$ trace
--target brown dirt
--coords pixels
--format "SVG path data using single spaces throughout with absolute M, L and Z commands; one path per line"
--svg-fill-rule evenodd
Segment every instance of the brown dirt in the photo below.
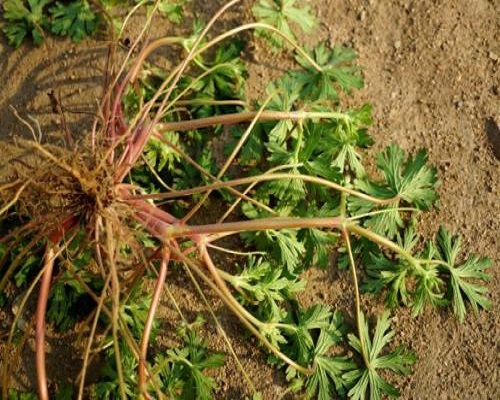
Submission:
M 499 361 L 499 274 L 497 266 L 499 256 L 500 124 L 499 74 L 500 54 L 500 4 L 494 0 L 389 1 L 373 0 L 341 0 L 333 2 L 310 2 L 322 22 L 316 32 L 306 39 L 308 43 L 321 39 L 353 46 L 364 68 L 366 87 L 349 100 L 350 104 L 374 103 L 375 126 L 370 130 L 376 140 L 374 151 L 393 141 L 410 150 L 427 147 L 431 162 L 438 167 L 441 181 L 439 209 L 422 216 L 421 232 L 430 238 L 441 223 L 464 236 L 466 250 L 491 257 L 494 261 L 489 286 L 493 309 L 478 316 L 469 315 L 463 324 L 459 324 L 449 311 L 426 310 L 422 316 L 413 319 L 407 309 L 396 310 L 394 317 L 398 341 L 406 343 L 418 353 L 419 360 L 412 375 L 397 381 L 404 399 L 497 399 L 500 395 L 498 369 Z M 30 134 L 10 112 L 8 106 L 13 104 L 22 116 L 31 115 L 40 121 L 42 132 L 47 135 L 57 131 L 59 117 L 52 112 L 47 93 L 52 90 L 61 95 L 63 107 L 70 114 L 73 131 L 84 134 L 98 94 L 104 63 L 105 49 L 103 45 L 89 40 L 77 45 L 50 39 L 50 61 L 46 60 L 47 49 L 26 46 L 15 52 L 0 41 L 0 136 Z M 267 399 L 272 399 L 282 392 L 283 377 L 265 366 L 264 358 L 234 320 L 215 302 L 215 310 L 232 340 L 246 370 Z M 313 272 L 308 273 L 310 295 L 303 301 L 320 300 L 346 311 L 353 305 L 348 276 L 337 272 Z M 256 45 L 249 66 L 251 76 L 250 87 L 260 94 L 268 78 L 277 75 L 268 67 L 277 64 L 275 58 Z M 220 398 L 241 399 L 244 382 L 230 357 L 228 365 L 216 378 L 221 388 Z M 187 278 L 175 277 L 170 288 L 191 313 L 205 308 L 189 288 Z M 204 16 L 212 13 L 221 2 L 200 2 L 195 2 L 195 9 Z M 207 326 L 207 334 L 222 349 L 224 345 L 213 327 Z M 369 313 L 376 311 L 371 301 L 364 304 Z M 6 322 L 8 312 L 0 311 L 0 321 Z M 165 320 L 161 325 L 169 332 L 173 327 Z M 154 34 L 163 34 L 162 28 L 155 28 Z M 169 344 L 166 335 L 160 342 Z M 29 378 L 20 379 L 29 386 Z

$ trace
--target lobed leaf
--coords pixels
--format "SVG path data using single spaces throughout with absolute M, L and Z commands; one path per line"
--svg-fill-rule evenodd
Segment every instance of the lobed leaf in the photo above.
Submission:
M 335 311 L 332 315 L 329 325 L 322 327 L 315 345 L 312 358 L 314 367 L 314 373 L 306 380 L 305 391 L 307 398 L 317 398 L 321 400 L 327 400 L 332 398 L 336 395 L 344 397 L 351 383 L 346 377 L 348 373 L 356 368 L 356 364 L 352 360 L 345 356 L 334 356 L 330 355 L 331 348 L 341 342 L 344 334 L 345 328 L 340 312 Z
M 383 199 L 395 199 L 390 205 L 383 207 L 387 212 L 374 215 L 365 220 L 365 225 L 376 232 L 392 238 L 396 237 L 399 231 L 404 225 L 404 220 L 401 213 L 397 209 L 403 203 L 425 211 L 439 198 L 435 189 L 437 184 L 436 169 L 426 165 L 427 157 L 425 150 L 419 151 L 414 159 L 411 155 L 405 160 L 405 152 L 394 143 L 377 155 L 377 165 L 385 179 L 379 182 L 373 182 L 367 179 L 359 179 L 354 182 L 357 188 L 375 197 Z M 363 200 L 357 199 L 350 201 L 350 210 L 355 213 L 363 213 L 373 209 L 373 205 Z
M 5 0 L 3 4 L 3 16 L 7 22 L 3 28 L 3 30 L 7 37 L 10 45 L 19 47 L 27 35 L 31 35 L 34 44 L 39 45 L 43 39 L 43 31 L 47 28 L 48 24 L 47 16 L 44 12 L 44 8 L 54 0 L 28 0 L 27 3 L 23 0 Z
M 312 101 L 324 100 L 337 101 L 339 96 L 339 89 L 349 95 L 353 89 L 359 89 L 363 87 L 363 79 L 360 73 L 360 67 L 351 65 L 357 58 L 355 52 L 351 49 L 337 46 L 332 49 L 328 48 L 325 42 L 321 42 L 313 50 L 309 50 L 309 54 L 314 61 L 321 67 L 321 72 L 313 67 L 310 62 L 301 55 L 296 56 L 297 62 L 303 67 L 303 71 L 293 71 L 291 74 L 301 86 L 301 99 Z
M 385 393 L 391 396 L 399 396 L 399 391 L 380 376 L 379 371 L 385 369 L 401 374 L 409 374 L 411 365 L 417 360 L 413 353 L 406 353 L 402 347 L 399 347 L 393 351 L 385 354 L 381 354 L 394 335 L 394 331 L 390 330 L 390 323 L 389 312 L 386 311 L 382 316 L 378 318 L 373 338 L 370 337 L 368 321 L 366 321 L 363 313 L 360 314 L 359 337 L 352 334 L 348 334 L 348 339 L 351 346 L 361 355 L 367 360 L 367 364 L 363 365 L 360 369 L 348 372 L 343 377 L 356 382 L 354 386 L 349 390 L 348 394 L 350 398 L 358 400 L 365 399 L 368 391 L 370 400 L 378 400 L 382 398 L 382 394 Z
M 271 265 L 271 263 L 263 260 L 262 258 L 249 257 L 245 266 L 239 274 L 225 278 L 232 284 L 235 289 L 241 293 L 240 300 L 242 304 L 256 308 L 256 314 L 264 321 L 274 321 L 281 320 L 286 313 L 282 307 L 282 303 L 289 299 L 293 298 L 295 294 L 305 289 L 305 281 L 293 276 L 288 275 L 282 266 Z
M 261 22 L 274 26 L 286 36 L 295 40 L 295 36 L 289 22 L 297 24 L 305 33 L 310 33 L 317 21 L 310 12 L 310 7 L 306 6 L 299 8 L 295 6 L 296 0 L 260 0 L 252 9 L 254 16 Z M 258 34 L 268 39 L 273 46 L 280 48 L 284 46 L 284 39 L 270 32 L 262 30 L 257 30 Z
M 444 270 L 449 274 L 449 281 L 453 311 L 461 322 L 464 320 L 466 313 L 465 300 L 469 301 L 475 313 L 478 313 L 480 308 L 487 309 L 491 307 L 491 301 L 484 295 L 488 292 L 486 288 L 477 283 L 481 281 L 486 282 L 490 280 L 490 276 L 484 271 L 491 266 L 491 260 L 485 257 L 481 258 L 475 255 L 470 255 L 461 265 L 458 261 L 458 256 L 461 249 L 461 238 L 458 236 L 453 237 L 442 225 L 438 232 L 436 240 L 436 245 L 438 253 L 438 259 L 442 260 L 445 264 Z
M 180 23 L 182 20 L 184 15 L 184 11 L 183 7 L 188 0 L 161 0 L 158 5 L 158 11 L 163 15 L 171 22 L 176 23 Z

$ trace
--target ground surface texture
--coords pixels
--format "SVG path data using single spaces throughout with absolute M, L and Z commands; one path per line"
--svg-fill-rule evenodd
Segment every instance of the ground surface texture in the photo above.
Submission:
M 366 102 L 373 102 L 375 123 L 371 132 L 376 141 L 373 152 L 394 141 L 411 152 L 425 146 L 429 151 L 431 163 L 438 167 L 441 183 L 439 209 L 424 215 L 420 230 L 429 238 L 442 222 L 449 229 L 463 235 L 466 250 L 493 258 L 489 288 L 493 309 L 476 317 L 471 313 L 463 324 L 459 324 L 448 311 L 425 310 L 425 314 L 413 320 L 408 309 L 397 310 L 394 318 L 398 342 L 407 343 L 419 356 L 413 375 L 397 380 L 403 399 L 498 399 L 500 395 L 498 370 L 500 329 L 498 307 L 500 290 L 498 269 L 500 220 L 500 130 L 500 73 L 500 4 L 494 0 L 418 0 L 338 0 L 309 2 L 322 22 L 314 35 L 304 39 L 311 44 L 318 39 L 351 46 L 358 52 L 367 85 L 348 102 L 358 106 Z M 106 50 L 101 43 L 89 40 L 77 45 L 62 41 L 48 40 L 50 50 L 25 46 L 15 52 L 0 41 L 0 136 L 27 133 L 8 107 L 13 106 L 23 115 L 29 114 L 38 119 L 44 133 L 57 135 L 58 117 L 53 114 L 48 94 L 51 90 L 60 91 L 65 109 L 72 113 L 71 128 L 84 134 L 98 98 Z M 261 353 L 248 344 L 235 320 L 219 308 L 217 312 L 247 370 L 267 399 L 274 399 L 282 390 L 283 378 L 266 367 Z M 320 300 L 346 311 L 352 310 L 352 299 L 348 274 L 309 272 L 309 296 L 302 301 Z M 265 82 L 280 73 L 268 69 L 277 62 L 258 45 L 249 59 L 250 85 L 258 93 L 262 93 Z M 220 398 L 241 399 L 243 381 L 231 359 L 216 378 L 221 389 Z M 191 313 L 204 308 L 182 278 L 172 281 L 172 289 Z M 193 1 L 198 14 L 210 15 L 222 1 Z M 51 353 L 49 357 L 49 374 L 60 370 L 61 357 Z M 19 381 L 29 385 L 32 368 L 28 367 Z M 375 313 L 377 308 L 371 300 L 363 305 L 368 313 Z M 248 14 L 248 6 L 244 5 L 230 17 Z M 215 345 L 224 346 L 210 326 L 206 333 L 215 337 Z M 9 319 L 7 309 L 0 312 L 0 325 Z M 163 34 L 163 27 L 154 27 L 153 36 Z M 167 333 L 172 327 L 165 321 L 161 323 Z M 167 345 L 166 337 L 160 339 Z

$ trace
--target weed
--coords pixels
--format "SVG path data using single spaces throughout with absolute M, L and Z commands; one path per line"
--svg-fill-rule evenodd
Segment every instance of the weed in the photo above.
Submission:
M 197 26 L 191 37 L 165 37 L 149 43 L 139 51 L 137 58 L 120 64 L 111 59 L 99 115 L 88 138 L 76 142 L 69 131 L 67 147 L 32 141 L 17 141 L 34 158 L 28 163 L 15 157 L 16 171 L 1 184 L 2 215 L 21 215 L 26 222 L 11 230 L 1 239 L 2 265 L 1 293 L 15 276 L 27 287 L 20 309 L 39 282 L 35 339 L 39 398 L 49 398 L 48 379 L 45 368 L 45 317 L 54 325 L 68 327 L 80 319 L 88 338 L 78 383 L 78 399 L 89 393 L 96 398 L 211 398 L 217 385 L 204 371 L 222 365 L 224 356 L 210 351 L 197 332 L 202 324 L 187 320 L 165 283 L 174 270 L 187 276 L 208 308 L 255 399 L 259 392 L 239 361 L 205 294 L 207 289 L 216 294 L 269 355 L 269 363 L 284 371 L 291 391 L 303 391 L 308 398 L 328 399 L 335 396 L 365 399 L 400 393 L 388 380 L 391 372 L 407 374 L 416 356 L 402 347 L 392 349 L 389 312 L 378 317 L 373 333 L 361 308 L 358 275 L 363 276 L 362 290 L 376 294 L 385 293 L 388 307 L 407 305 L 418 315 L 425 307 L 451 305 L 460 321 L 466 316 L 465 300 L 476 310 L 489 307 L 481 281 L 487 280 L 488 259 L 472 256 L 461 262 L 460 241 L 442 228 L 433 243 L 419 238 L 415 230 L 417 213 L 430 209 L 437 199 L 436 170 L 428 165 L 425 150 L 409 156 L 394 143 L 377 155 L 378 179 L 367 174 L 363 149 L 370 146 L 371 106 L 341 112 L 340 98 L 363 85 L 353 50 L 321 44 L 308 52 L 297 45 L 291 32 L 290 20 L 310 30 L 313 21 L 307 9 L 295 8 L 295 1 L 259 1 L 253 10 L 260 21 L 243 25 L 210 39 L 209 31 L 222 14 L 239 0 L 225 4 L 205 26 Z M 240 58 L 241 44 L 232 38 L 247 29 L 256 29 L 277 44 L 285 44 L 296 53 L 297 66 L 269 85 L 265 100 L 250 106 L 244 94 L 245 68 Z M 312 267 L 333 268 L 329 253 L 340 251 L 339 266 L 350 267 L 355 305 L 354 326 L 345 324 L 341 312 L 321 303 L 303 308 L 295 295 L 307 289 L 301 273 Z M 156 333 L 155 316 L 165 292 L 179 313 L 182 344 L 165 352 L 149 345 Z M 184 52 L 179 64 L 168 72 L 148 65 L 147 56 L 162 46 L 179 46 Z M 89 362 L 98 353 L 104 357 L 102 379 L 91 388 L 85 383 Z M 69 321 L 67 314 L 84 294 L 92 304 L 87 313 Z M 222 161 L 213 152 L 212 139 L 231 134 Z M 215 209 L 215 204 L 222 204 L 220 213 L 209 211 L 209 223 L 196 223 L 200 210 Z M 229 254 L 236 265 L 221 267 L 215 252 Z M 10 364 L 5 362 L 2 387 L 6 398 Z M 32 268 L 29 257 L 41 257 L 42 268 Z M 147 293 L 145 282 L 153 278 L 155 287 Z M 8 337 L 11 349 L 16 328 L 15 322 Z M 233 237 L 233 247 L 220 243 L 226 237 Z
M 69 37 L 73 41 L 78 42 L 96 32 L 99 26 L 113 26 L 120 29 L 121 22 L 117 18 L 109 19 L 117 5 L 132 5 L 136 3 L 147 4 L 150 8 L 157 3 L 158 12 L 174 23 L 179 23 L 183 16 L 183 6 L 186 0 L 163 0 L 158 2 L 151 0 L 136 1 L 128 0 L 100 0 L 96 1 L 78 0 L 65 1 L 51 0 L 4 0 L 3 5 L 3 15 L 5 22 L 2 29 L 6 36 L 10 45 L 18 47 L 30 36 L 34 44 L 40 45 L 46 35 L 50 34 Z

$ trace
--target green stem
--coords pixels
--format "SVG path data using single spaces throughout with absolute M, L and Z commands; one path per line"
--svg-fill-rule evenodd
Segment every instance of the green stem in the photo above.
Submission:
M 219 218 L 217 222 L 220 223 L 224 222 L 227 218 L 234 210 L 243 198 L 245 197 L 241 196 L 234 201 L 221 218 Z M 298 168 L 302 166 L 302 163 L 294 165 L 281 165 L 270 169 L 265 173 L 270 173 L 288 169 L 293 168 Z M 245 196 L 253 189 L 258 182 L 253 182 L 252 184 L 248 185 L 242 193 Z M 272 209 L 269 209 L 273 211 L 269 213 L 273 216 L 278 216 L 278 213 Z
M 341 230 L 345 241 L 350 263 L 352 277 L 354 286 L 355 294 L 356 320 L 359 340 L 361 348 L 362 356 L 365 364 L 367 368 L 370 366 L 369 357 L 366 350 L 362 334 L 361 308 L 361 304 L 359 288 L 356 271 L 356 268 L 349 236 L 349 233 L 345 227 Z
M 353 255 L 351 243 L 348 230 L 347 231 L 345 223 L 342 227 L 342 234 L 345 242 L 348 255 L 352 278 L 354 286 L 355 298 L 356 320 L 358 334 L 360 341 L 361 350 L 363 359 L 367 368 L 369 365 L 369 359 L 364 343 L 362 336 L 361 305 L 360 294 L 357 276 L 356 271 L 356 267 Z M 340 212 L 342 219 L 347 215 L 347 193 L 341 193 Z
M 397 211 L 400 212 L 419 212 L 420 210 L 416 208 L 408 207 L 402 207 L 398 208 L 394 208 L 378 210 L 373 211 L 362 214 L 352 216 L 348 218 L 347 217 L 347 221 L 351 222 L 376 215 L 381 214 Z
M 347 223 L 345 228 L 349 231 L 353 232 L 370 240 L 395 252 L 408 261 L 418 275 L 424 276 L 427 275 L 427 271 L 420 265 L 420 261 L 417 259 L 409 252 L 392 241 L 374 232 L 353 223 Z
M 255 317 L 243 307 L 238 303 L 221 277 L 210 256 L 205 245 L 201 245 L 200 250 L 201 256 L 204 261 L 207 268 L 210 272 L 216 283 L 219 289 L 224 295 L 225 297 L 242 316 L 254 325 L 258 327 L 262 327 L 263 323 Z
M 237 179 L 221 182 L 216 182 L 212 184 L 168 193 L 151 194 L 143 195 L 131 196 L 130 199 L 171 199 L 188 196 L 220 188 L 233 187 L 253 183 L 284 179 L 299 179 L 306 182 L 318 184 L 340 192 L 344 192 L 367 201 L 380 205 L 390 204 L 400 199 L 398 197 L 387 199 L 379 199 L 366 194 L 343 186 L 325 179 L 309 175 L 292 173 L 267 173 L 256 176 L 253 176 Z
M 180 100 L 176 102 L 176 106 L 197 106 L 201 105 L 216 106 L 235 106 L 244 107 L 244 108 L 248 107 L 248 103 L 242 100 L 223 100 L 201 99 L 191 99 L 189 100 Z
M 287 42 L 304 58 L 319 72 L 322 72 L 322 67 L 315 62 L 308 53 L 293 40 L 278 29 L 274 26 L 259 22 L 250 23 L 237 27 L 222 34 L 206 44 L 202 47 L 194 54 L 194 58 L 219 42 L 238 33 L 246 30 L 255 29 L 261 29 L 268 30 L 276 34 L 281 37 Z
M 233 250 L 226 248 L 207 243 L 207 247 L 211 248 L 218 251 L 230 254 L 242 256 L 260 255 L 264 255 L 268 254 L 266 252 L 258 251 L 247 251 L 245 252 Z

